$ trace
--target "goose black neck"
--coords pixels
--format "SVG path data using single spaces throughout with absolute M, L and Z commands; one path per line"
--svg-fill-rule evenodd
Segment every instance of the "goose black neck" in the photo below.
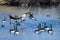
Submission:
M 46 23 L 44 23 L 44 26 L 46 26 Z
M 41 29 L 41 24 L 39 24 L 38 27 L 38 29 Z
M 17 30 L 17 26 L 14 26 L 14 30 Z
M 50 25 L 51 29 L 52 31 L 52 25 Z

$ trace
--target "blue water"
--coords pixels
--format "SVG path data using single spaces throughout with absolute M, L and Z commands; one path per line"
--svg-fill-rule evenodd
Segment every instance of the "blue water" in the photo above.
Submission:
M 45 19 L 43 19 L 43 20 L 38 17 L 36 21 L 32 20 L 31 21 L 28 17 L 25 19 L 27 20 L 22 23 L 21 24 L 20 20 L 17 20 L 18 21 L 19 21 L 21 25 L 19 26 L 18 27 L 19 33 L 21 34 L 18 35 L 10 34 L 9 30 L 12 29 L 13 29 L 13 24 L 8 23 L 10 22 L 9 18 L 8 14 L 4 13 L 6 14 L 0 14 L 0 40 L 60 40 L 60 21 L 58 20 L 50 20 L 46 19 L 49 21 L 45 21 Z M 48 26 L 49 26 L 51 23 L 53 27 L 53 31 L 54 31 L 52 35 L 50 33 L 49 35 L 47 31 L 46 31 L 39 34 L 34 33 L 34 30 L 36 30 L 39 22 L 40 23 L 42 24 L 42 28 L 43 27 L 45 26 L 43 24 L 46 22 Z M 5 16 L 6 19 L 6 23 L 3 24 L 2 21 Z M 16 20 L 12 20 L 11 22 L 14 23 Z M 2 23 L 5 27 L 1 27 Z M 39 19 L 38 20 L 38 18 L 39 18 Z

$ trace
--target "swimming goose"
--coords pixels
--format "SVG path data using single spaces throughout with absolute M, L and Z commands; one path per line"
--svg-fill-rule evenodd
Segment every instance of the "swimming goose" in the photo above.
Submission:
M 39 23 L 38 28 L 39 29 L 35 30 L 35 33 L 40 33 L 46 30 L 43 29 L 45 28 L 41 28 L 41 23 L 40 25 Z
M 5 17 L 2 21 L 2 23 L 5 23 L 6 21 Z
M 53 34 L 52 25 L 50 25 L 51 29 L 48 30 L 48 33 Z
M 45 30 L 49 30 L 50 29 L 47 25 L 46 27 L 46 23 L 44 23 L 44 28 Z
M 32 12 L 31 14 L 30 12 L 29 17 L 30 19 L 35 20 L 36 20 L 33 16 Z

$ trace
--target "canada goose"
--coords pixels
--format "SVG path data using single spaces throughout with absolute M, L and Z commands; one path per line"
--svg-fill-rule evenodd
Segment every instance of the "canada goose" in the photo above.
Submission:
M 10 33 L 15 33 L 16 29 L 16 26 L 14 24 L 14 29 L 10 29 Z
M 5 23 L 7 21 L 4 19 L 3 18 L 2 23 Z
M 21 17 L 16 17 L 18 16 L 12 17 L 14 16 L 9 15 L 10 19 L 14 20 L 21 19 L 21 21 L 25 21 L 25 19 L 28 13 L 24 13 Z
M 33 16 L 32 12 L 31 14 L 30 12 L 29 17 L 30 19 L 35 20 L 36 20 Z
M 41 27 L 41 24 L 39 24 L 38 27 L 38 29 L 33 32 L 38 33 L 42 32 L 40 31 Z
M 39 33 L 45 31 L 44 28 L 41 28 L 41 23 L 40 25 L 39 23 L 38 28 L 39 29 L 35 30 L 35 33 Z
M 50 25 L 51 29 L 48 30 L 48 33 L 53 34 L 52 25 Z
M 46 23 L 44 23 L 44 28 L 45 30 L 49 30 L 50 29 L 47 25 L 46 27 Z
M 25 21 L 25 18 L 28 13 L 24 13 L 21 17 L 16 17 L 18 16 L 12 17 L 14 16 L 9 15 L 10 19 L 13 20 L 21 19 L 21 22 Z
M 19 32 L 16 26 L 15 31 L 16 29 L 15 34 L 18 35 L 19 33 Z
M 16 17 L 14 17 L 10 15 L 9 14 L 10 19 L 15 20 L 19 19 L 21 18 L 14 16 Z

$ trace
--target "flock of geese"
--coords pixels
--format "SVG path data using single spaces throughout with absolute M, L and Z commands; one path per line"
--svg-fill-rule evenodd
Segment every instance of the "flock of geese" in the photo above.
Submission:
M 49 26 L 51 27 L 47 26 L 46 27 L 46 23 L 44 23 L 44 27 L 42 28 L 41 24 L 39 23 L 37 27 L 38 29 L 33 32 L 36 33 L 40 33 L 44 31 L 48 31 L 48 33 L 53 34 L 52 25 Z M 24 14 L 20 17 L 15 16 L 14 18 L 12 15 L 9 15 L 10 19 L 16 20 L 20 19 L 22 22 L 21 23 L 25 21 L 25 17 L 28 15 L 29 15 L 29 19 L 34 20 L 36 20 L 34 16 L 32 16 L 34 15 L 30 13 L 26 13 Z M 15 23 L 13 29 L 10 29 L 10 33 L 13 33 L 17 35 L 19 34 L 19 30 L 18 30 L 17 26 L 20 26 L 20 23 L 17 21 L 15 21 L 16 25 Z M 6 19 L 2 20 L 3 23 L 7 22 L 6 21 Z M 1 26 L 4 27 L 4 25 Z M 11 24 L 11 23 L 10 22 L 10 24 Z
M 33 32 L 38 33 L 40 33 L 46 31 L 48 31 L 49 34 L 53 34 L 52 25 L 49 26 L 51 27 L 47 26 L 46 27 L 46 23 L 44 23 L 44 27 L 42 29 L 40 22 L 37 27 L 38 29 Z
M 36 19 L 34 18 L 33 14 L 29 13 L 25 13 L 20 17 L 19 17 L 15 15 L 14 17 L 11 15 L 9 15 L 10 20 L 10 24 L 12 24 L 11 22 L 11 20 L 16 20 L 21 20 L 21 23 L 25 21 L 25 17 L 28 15 L 29 15 L 29 19 L 34 20 Z M 13 29 L 10 29 L 10 33 L 19 34 L 19 30 L 18 30 L 17 26 L 20 26 L 20 22 L 16 21 L 15 22 L 15 24 L 13 24 L 14 26 Z M 6 22 L 6 19 L 5 17 L 2 21 L 3 24 L 4 23 Z M 5 26 L 2 24 L 2 28 L 3 27 Z
M 30 6 L 25 13 L 21 16 L 20 17 L 16 15 L 14 16 L 13 16 L 9 14 L 10 21 L 10 25 L 11 23 L 12 25 L 11 20 L 20 20 L 22 24 L 24 22 L 28 14 L 28 18 L 31 20 L 37 21 L 35 20 L 37 20 L 31 12 L 29 12 L 31 8 Z M 33 32 L 36 33 L 42 33 L 40 32 L 47 31 L 48 29 L 48 33 L 53 34 L 52 25 L 49 26 L 51 27 L 45 25 L 47 24 L 45 22 L 44 25 L 43 29 L 40 22 L 37 27 L 38 29 Z M 17 26 L 20 26 L 20 22 L 16 21 L 15 22 L 13 25 L 14 26 L 13 29 L 10 29 L 10 33 L 13 33 L 17 35 L 19 34 L 19 30 L 18 30 Z M 6 22 L 6 18 L 5 17 L 2 21 L 3 24 L 4 23 Z M 2 24 L 2 28 L 3 27 L 5 26 Z

